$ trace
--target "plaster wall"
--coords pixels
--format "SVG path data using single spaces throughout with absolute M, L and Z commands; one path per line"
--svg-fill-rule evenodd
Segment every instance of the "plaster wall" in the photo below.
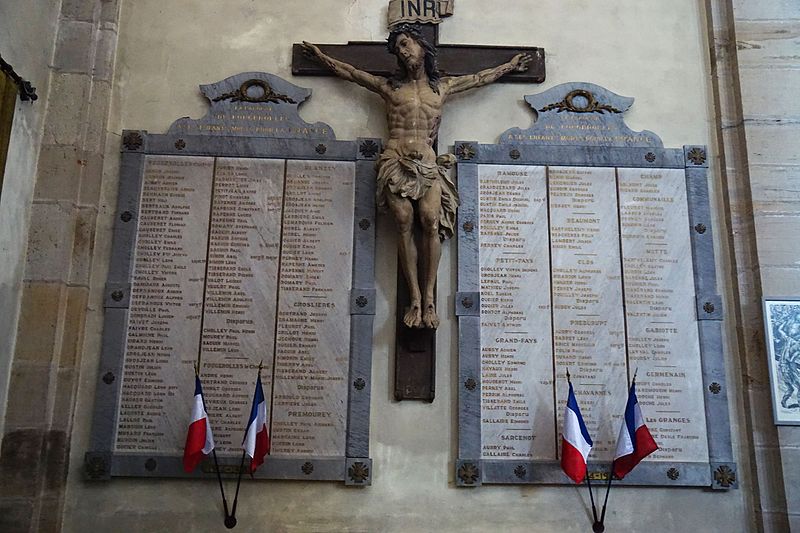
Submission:
M 64 523 L 64 531 L 222 531 L 219 498 L 215 482 L 120 480 L 91 485 L 82 481 L 82 457 L 87 448 L 102 326 L 102 290 L 105 280 L 117 186 L 119 134 L 123 128 L 164 132 L 176 117 L 205 115 L 206 105 L 196 87 L 243 71 L 264 70 L 314 90 L 313 98 L 300 109 L 306 120 L 330 123 L 340 139 L 384 135 L 385 123 L 380 98 L 336 79 L 291 77 L 290 71 L 291 42 L 339 42 L 385 38 L 386 0 L 337 1 L 333 0 L 193 2 L 189 0 L 123 0 L 118 49 L 96 239 L 86 331 L 72 441 Z M 433 404 L 392 402 L 389 378 L 394 345 L 395 245 L 391 221 L 379 219 L 376 275 L 378 296 L 374 346 L 371 450 L 374 466 L 373 487 L 355 491 L 337 484 L 290 482 L 244 482 L 239 504 L 240 531 L 586 531 L 589 525 L 588 496 L 584 487 L 491 487 L 455 489 L 452 473 L 456 450 L 456 330 L 450 305 L 443 305 L 443 324 L 438 334 L 437 397 Z M 632 128 L 656 131 L 669 147 L 707 143 L 711 151 L 711 189 L 715 209 L 721 209 L 714 165 L 715 123 L 704 6 L 691 0 L 621 0 L 614 2 L 527 0 L 505 3 L 459 0 L 455 16 L 442 25 L 441 42 L 535 45 L 547 49 L 548 81 L 540 86 L 505 84 L 455 97 L 446 108 L 440 133 L 441 148 L 461 139 L 495 142 L 499 133 L 512 126 L 526 126 L 534 119 L 521 97 L 567 81 L 590 81 L 637 100 L 626 119 Z M 618 489 L 611 497 L 607 525 L 617 531 L 748 531 L 754 529 L 747 493 L 751 480 L 744 476 L 739 490 L 719 494 L 697 489 Z M 456 289 L 454 244 L 446 245 L 439 277 L 439 301 L 450 302 Z M 739 450 L 741 405 L 735 379 L 729 378 L 734 440 L 738 462 L 749 461 L 749 450 Z M 737 376 L 736 340 L 726 323 L 726 351 L 729 376 Z M 729 279 L 724 253 L 719 254 L 720 281 Z M 717 236 L 726 232 L 724 217 L 718 217 Z
M 42 143 L 43 128 L 50 77 L 50 69 L 61 0 L 31 0 L 25 2 L 24 9 L 21 2 L 0 2 L 0 52 L 22 77 L 32 82 L 40 98 L 36 103 L 17 101 L 0 201 L 0 435 L 3 435 L 5 406 L 18 319 L 18 314 L 30 222 L 30 208 L 33 196 L 39 150 Z

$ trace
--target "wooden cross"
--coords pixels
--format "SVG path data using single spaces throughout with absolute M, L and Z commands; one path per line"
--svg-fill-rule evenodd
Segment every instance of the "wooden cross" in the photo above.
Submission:
M 411 329 L 405 326 L 401 310 L 405 309 L 410 299 L 402 271 L 398 265 L 397 317 L 394 386 L 394 396 L 396 400 L 418 400 L 432 402 L 435 395 L 435 329 Z M 442 76 L 461 76 L 475 73 L 505 63 L 518 53 L 528 53 L 533 58 L 526 72 L 511 72 L 500 78 L 497 82 L 515 82 L 542 83 L 545 79 L 545 58 L 544 49 L 536 47 L 487 46 L 439 44 L 438 24 L 418 24 L 425 38 L 436 46 L 438 53 L 438 66 Z M 388 52 L 386 42 L 350 41 L 347 45 L 327 44 L 316 44 L 324 53 L 374 75 L 389 77 L 397 70 L 396 57 Z M 293 44 L 292 75 L 331 76 L 330 70 L 304 54 L 301 44 Z
M 442 76 L 459 76 L 471 74 L 485 69 L 492 68 L 511 59 L 515 54 L 528 53 L 533 58 L 527 71 L 509 73 L 499 79 L 498 83 L 511 82 L 541 83 L 545 81 L 545 53 L 543 48 L 533 47 L 522 47 L 439 44 L 439 36 L 438 25 L 428 24 L 419 24 L 426 39 L 435 45 L 438 51 L 438 66 Z M 396 57 L 388 52 L 385 41 L 349 41 L 348 44 L 316 44 L 323 52 L 371 74 L 387 77 L 391 76 L 397 69 Z M 330 70 L 304 54 L 300 44 L 293 44 L 292 75 L 331 76 Z

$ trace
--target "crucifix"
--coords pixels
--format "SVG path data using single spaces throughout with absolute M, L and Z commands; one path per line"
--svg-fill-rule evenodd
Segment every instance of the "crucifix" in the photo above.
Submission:
M 455 163 L 453 155 L 436 156 L 436 143 L 443 104 L 450 95 L 486 85 L 499 80 L 541 82 L 544 78 L 544 54 L 541 48 L 486 47 L 463 45 L 438 45 L 438 27 L 431 23 L 440 20 L 443 6 L 452 10 L 452 2 L 427 0 L 391 0 L 390 5 L 390 32 L 387 49 L 395 56 L 396 67 L 392 67 L 392 57 L 384 52 L 386 44 L 362 42 L 345 45 L 316 45 L 305 42 L 293 49 L 293 73 L 311 75 L 334 74 L 380 95 L 386 104 L 390 135 L 378 163 L 377 203 L 393 214 L 399 233 L 398 303 L 395 366 L 395 398 L 433 401 L 435 377 L 435 329 L 440 325 L 434 293 L 442 241 L 454 234 L 458 194 L 446 171 Z

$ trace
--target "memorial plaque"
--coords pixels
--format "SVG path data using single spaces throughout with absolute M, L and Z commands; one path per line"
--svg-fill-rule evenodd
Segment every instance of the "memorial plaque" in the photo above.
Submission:
M 200 361 L 207 405 L 215 411 L 214 434 L 219 453 L 239 453 L 242 438 L 241 419 L 249 414 L 258 366 L 263 360 L 262 383 L 266 391 L 271 389 L 276 317 L 274 303 L 276 297 L 283 211 L 285 164 L 283 160 L 233 158 L 217 158 L 214 179 L 214 193 L 208 254 L 208 273 L 205 294 L 202 349 Z M 273 402 L 268 402 L 268 417 Z
M 259 367 L 267 403 L 272 450 L 257 478 L 339 480 L 363 486 L 370 483 L 369 434 L 369 389 L 373 305 L 373 281 L 375 156 L 356 142 L 336 141 L 326 124 L 308 125 L 297 115 L 297 107 L 311 92 L 266 73 L 244 73 L 201 88 L 213 107 L 205 120 L 179 119 L 166 135 L 124 132 L 117 222 L 107 292 L 103 355 L 96 402 L 91 451 L 87 453 L 87 471 L 93 480 L 116 475 L 185 477 L 180 463 L 193 403 L 194 371 L 198 367 L 221 468 L 226 475 L 236 475 Z M 216 465 L 206 461 L 200 475 L 214 475 Z M 273 119 L 284 124 L 277 128 L 253 125 Z M 347 474 L 353 463 L 362 464 L 357 476 Z M 376 140 L 367 139 L 366 146 L 380 146 Z
M 541 459 L 555 457 L 555 433 L 551 418 L 543 414 L 553 411 L 552 377 L 549 257 L 546 252 L 548 239 L 547 218 L 547 187 L 544 167 L 500 166 L 487 165 L 480 168 L 480 282 L 482 303 L 481 322 L 481 399 L 482 457 Z
M 553 291 L 553 324 L 558 428 L 562 427 L 568 389 L 566 371 L 571 373 L 576 395 L 588 430 L 594 441 L 593 456 L 601 462 L 613 457 L 619 425 L 609 423 L 608 415 L 622 412 L 628 381 L 625 352 L 625 331 L 619 246 L 619 229 L 616 196 L 616 177 L 614 168 L 568 167 L 548 167 L 549 188 L 551 271 Z
M 353 195 L 355 164 L 346 162 L 287 161 L 285 201 L 276 345 L 272 446 L 274 455 L 344 455 L 350 328 L 349 305 L 352 273 Z
M 660 448 L 649 460 L 676 461 L 702 461 L 708 456 L 705 415 L 692 264 L 691 243 L 689 237 L 685 171 L 678 169 L 619 169 L 620 213 L 625 289 L 625 306 L 628 335 L 628 349 L 630 365 L 638 368 L 637 394 L 640 404 L 647 414 L 648 425 Z
M 501 135 L 501 145 L 456 142 L 466 230 L 459 234 L 459 287 L 464 291 L 480 289 L 480 320 L 459 307 L 459 374 L 465 378 L 459 397 L 459 455 L 455 479 L 461 487 L 490 483 L 573 483 L 560 471 L 558 442 L 568 390 L 567 370 L 593 443 L 588 472 L 595 479 L 607 479 L 625 409 L 630 381 L 636 373 L 638 399 L 649 428 L 660 448 L 620 482 L 635 485 L 704 486 L 725 490 L 736 485 L 719 472 L 735 472 L 728 425 L 721 338 L 705 166 L 705 148 L 696 146 L 668 150 L 653 132 L 632 132 L 621 117 L 634 101 L 592 84 L 570 83 L 525 98 L 539 116 L 529 129 L 512 128 Z M 478 210 L 479 238 L 470 235 L 471 210 Z
M 192 396 L 183 392 L 192 389 L 194 364 L 197 357 L 202 320 L 203 293 L 214 159 L 204 157 L 181 157 L 149 156 L 145 162 L 141 193 L 140 214 L 136 243 L 129 315 L 116 446 L 116 451 L 145 452 L 162 451 L 176 453 L 181 450 L 186 428 L 183 422 L 190 409 Z

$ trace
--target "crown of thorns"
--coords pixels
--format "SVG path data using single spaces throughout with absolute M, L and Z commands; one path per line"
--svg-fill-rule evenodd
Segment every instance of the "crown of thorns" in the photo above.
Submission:
M 405 34 L 411 37 L 417 41 L 427 42 L 419 26 L 407 23 L 401 23 L 391 29 L 390 33 L 387 39 L 387 48 L 390 53 L 395 53 L 397 37 L 402 34 Z

